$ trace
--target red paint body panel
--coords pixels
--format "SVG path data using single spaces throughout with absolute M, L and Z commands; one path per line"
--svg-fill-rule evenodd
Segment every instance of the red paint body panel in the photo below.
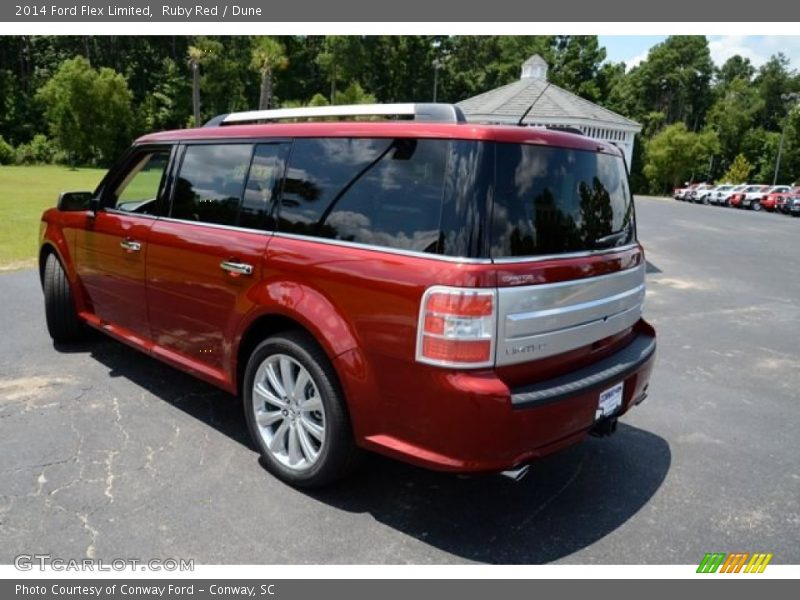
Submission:
M 158 219 L 152 229 L 149 243 L 146 286 L 147 290 L 147 306 L 153 341 L 158 349 L 173 358 L 181 357 L 192 363 L 201 363 L 226 389 L 235 390 L 235 350 L 232 344 L 242 321 L 256 306 L 255 290 L 261 282 L 261 264 L 269 238 L 265 233 L 254 231 L 236 231 L 162 219 Z M 227 260 L 249 264 L 255 269 L 251 276 L 237 276 L 221 269 L 220 263 Z
M 76 227 L 73 255 L 76 272 L 83 285 L 94 313 L 102 322 L 111 323 L 125 329 L 143 340 L 150 339 L 145 297 L 145 265 L 149 232 L 154 223 L 153 219 L 102 211 L 94 215 L 86 212 L 83 227 Z M 138 252 L 126 251 L 121 245 L 126 240 L 142 244 Z

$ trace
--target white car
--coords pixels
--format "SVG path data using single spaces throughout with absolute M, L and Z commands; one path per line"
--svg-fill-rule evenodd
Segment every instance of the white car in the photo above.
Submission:
M 701 184 L 696 187 L 687 195 L 686 200 L 691 202 L 698 203 L 702 202 L 701 197 L 711 191 L 715 186 L 711 184 Z
M 697 203 L 709 204 L 713 195 L 719 192 L 723 192 L 733 188 L 733 184 L 721 184 L 716 186 L 709 186 L 705 189 L 698 188 L 694 194 L 693 201 Z
M 744 190 L 747 186 L 747 184 L 741 184 L 737 185 L 724 185 L 719 187 L 721 188 L 713 191 L 713 193 L 709 196 L 708 200 L 711 204 L 727 206 L 731 196 Z M 727 189 L 721 189 L 722 188 L 729 188 Z

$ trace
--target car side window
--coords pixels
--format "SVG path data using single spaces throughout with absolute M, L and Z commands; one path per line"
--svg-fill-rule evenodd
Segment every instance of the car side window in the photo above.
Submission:
M 158 200 L 165 183 L 167 168 L 169 164 L 170 152 L 168 148 L 144 153 L 135 157 L 133 165 L 114 187 L 111 196 L 106 205 L 110 208 L 121 211 L 139 214 L 158 214 Z
M 329 238 L 378 246 L 425 252 L 440 253 L 440 228 L 444 180 L 449 142 L 440 140 L 424 140 L 409 138 L 348 139 L 344 138 L 295 140 L 281 198 L 279 231 Z
M 284 173 L 286 157 L 289 147 L 288 143 L 257 144 L 249 172 L 239 213 L 239 226 L 255 229 L 274 230 L 274 220 L 271 215 L 273 199 L 277 194 L 278 185 Z
M 178 175 L 175 182 L 171 213 L 171 217 L 184 220 L 227 225 L 237 225 L 239 208 L 251 159 L 253 148 L 252 144 L 199 144 L 186 146 Z

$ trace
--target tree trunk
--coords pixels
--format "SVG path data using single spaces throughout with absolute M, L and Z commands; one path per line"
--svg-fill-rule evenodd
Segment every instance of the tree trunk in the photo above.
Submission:
M 262 76 L 258 109 L 263 110 L 268 108 L 270 99 L 271 92 L 270 87 L 271 87 L 270 78 L 270 70 L 265 67 L 262 71 Z
M 200 101 L 199 78 L 199 65 L 195 60 L 192 64 L 193 84 L 193 105 L 194 127 L 200 127 Z
M 331 87 L 330 104 L 333 105 L 335 104 L 336 82 L 336 67 L 334 62 L 331 69 Z
M 272 104 L 273 89 L 272 68 L 268 68 L 266 75 L 266 99 L 265 108 L 267 109 L 271 108 Z

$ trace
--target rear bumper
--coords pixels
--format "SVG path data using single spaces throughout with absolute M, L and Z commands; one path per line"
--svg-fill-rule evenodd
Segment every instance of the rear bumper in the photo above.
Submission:
M 397 380 L 387 400 L 390 416 L 382 424 L 380 432 L 357 435 L 359 443 L 368 449 L 428 468 L 456 472 L 490 472 L 503 470 L 527 463 L 582 441 L 594 426 L 600 392 L 624 381 L 622 406 L 613 417 L 621 416 L 645 397 L 655 356 L 655 331 L 641 319 L 635 327 L 635 336 L 625 347 L 598 362 L 563 376 L 511 389 L 492 371 L 472 372 L 454 372 L 432 369 L 428 377 L 407 378 L 405 385 Z M 401 412 L 392 417 L 390 406 L 403 397 Z
M 533 408 L 567 399 L 573 396 L 601 388 L 609 387 L 635 373 L 653 357 L 656 347 L 655 336 L 641 331 L 627 346 L 605 359 L 566 375 L 512 390 L 511 397 L 512 407 L 516 409 Z

